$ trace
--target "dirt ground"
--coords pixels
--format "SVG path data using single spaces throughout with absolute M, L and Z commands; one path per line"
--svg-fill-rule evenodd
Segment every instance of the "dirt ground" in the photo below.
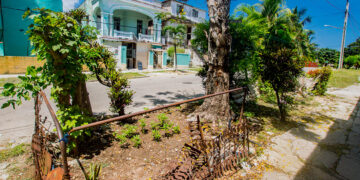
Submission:
M 106 138 L 106 136 L 100 138 L 104 146 L 100 147 L 99 144 L 89 143 L 88 149 L 93 149 L 100 148 L 100 151 L 90 151 L 81 156 L 80 160 L 87 171 L 89 166 L 91 163 L 102 164 L 101 179 L 109 180 L 114 179 L 155 179 L 169 170 L 168 167 L 169 164 L 177 162 L 181 151 L 185 142 L 189 142 L 190 140 L 188 125 L 186 121 L 186 114 L 188 114 L 186 108 L 176 107 L 166 110 L 160 111 L 137 117 L 125 123 L 112 123 L 106 132 L 108 135 L 114 132 L 121 133 L 125 124 L 131 124 L 140 127 L 138 120 L 144 118 L 147 123 L 146 129 L 149 130 L 146 134 L 142 133 L 138 127 L 137 133 L 139 133 L 142 143 L 140 148 L 132 147 L 131 145 L 127 148 L 123 148 L 115 138 Z M 164 113 L 174 125 L 179 125 L 181 133 L 169 137 L 165 137 L 164 132 L 161 132 L 162 136 L 160 143 L 155 141 L 154 142 L 151 131 L 150 122 L 158 121 L 157 114 Z M 84 176 L 76 160 L 70 160 L 71 175 L 73 179 L 84 179 Z M 97 146 L 94 148 L 90 146 Z

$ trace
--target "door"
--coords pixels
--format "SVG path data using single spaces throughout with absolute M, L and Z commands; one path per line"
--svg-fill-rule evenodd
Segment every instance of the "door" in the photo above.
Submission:
M 127 59 L 126 61 L 127 53 L 127 47 L 126 46 L 122 46 L 121 49 L 121 64 L 127 64 Z
M 142 31 L 143 25 L 143 21 L 141 20 L 137 20 L 137 35 L 140 33 L 144 33 Z

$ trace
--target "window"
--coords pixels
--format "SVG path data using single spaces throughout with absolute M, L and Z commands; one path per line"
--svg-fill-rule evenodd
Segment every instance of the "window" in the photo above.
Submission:
M 177 14 L 178 15 L 184 11 L 184 6 L 183 5 L 179 5 L 178 3 L 177 8 L 177 12 L 176 10 Z
M 120 21 L 121 21 L 119 17 L 114 17 L 113 19 L 114 23 L 113 21 L 114 25 L 114 30 L 120 31 L 120 24 L 121 26 Z
M 101 28 L 101 16 L 99 15 L 97 15 L 96 20 L 96 24 L 97 30 L 100 30 Z
M 198 11 L 194 9 L 192 11 L 192 16 L 196 18 L 198 17 Z

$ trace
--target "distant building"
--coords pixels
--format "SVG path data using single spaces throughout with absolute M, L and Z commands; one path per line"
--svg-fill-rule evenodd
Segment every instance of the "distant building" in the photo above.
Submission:
M 167 22 L 163 22 L 155 17 L 160 13 L 169 12 L 176 16 L 178 8 L 187 12 L 185 16 L 188 20 L 186 21 L 187 27 L 186 41 L 185 45 L 188 45 L 192 36 L 194 25 L 205 20 L 206 13 L 205 11 L 188 5 L 179 1 L 171 0 L 167 0 L 162 2 L 158 0 L 85 0 L 78 8 L 84 9 L 88 15 L 88 23 L 97 28 L 99 32 L 98 41 L 114 53 L 115 57 L 118 61 L 117 68 L 124 69 L 132 69 L 136 68 L 143 69 L 163 68 L 167 66 L 168 60 L 166 47 L 172 43 L 172 38 L 162 37 L 162 29 L 164 25 L 172 25 Z M 192 58 L 190 56 L 191 52 L 189 49 L 187 54 L 178 54 L 178 63 L 179 67 L 188 67 Z
M 62 0 L 0 0 L 0 56 L 31 56 L 31 46 L 27 35 L 25 34 L 27 30 L 29 25 L 31 24 L 31 20 L 27 19 L 23 20 L 22 16 L 26 10 L 30 9 L 39 8 L 45 8 L 50 9 L 56 11 L 62 11 Z

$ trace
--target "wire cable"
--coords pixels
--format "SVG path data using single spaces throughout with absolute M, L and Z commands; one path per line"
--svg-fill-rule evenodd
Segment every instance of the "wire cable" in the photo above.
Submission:
M 325 0 L 328 4 L 337 9 L 341 11 L 344 11 L 333 4 L 328 0 Z

